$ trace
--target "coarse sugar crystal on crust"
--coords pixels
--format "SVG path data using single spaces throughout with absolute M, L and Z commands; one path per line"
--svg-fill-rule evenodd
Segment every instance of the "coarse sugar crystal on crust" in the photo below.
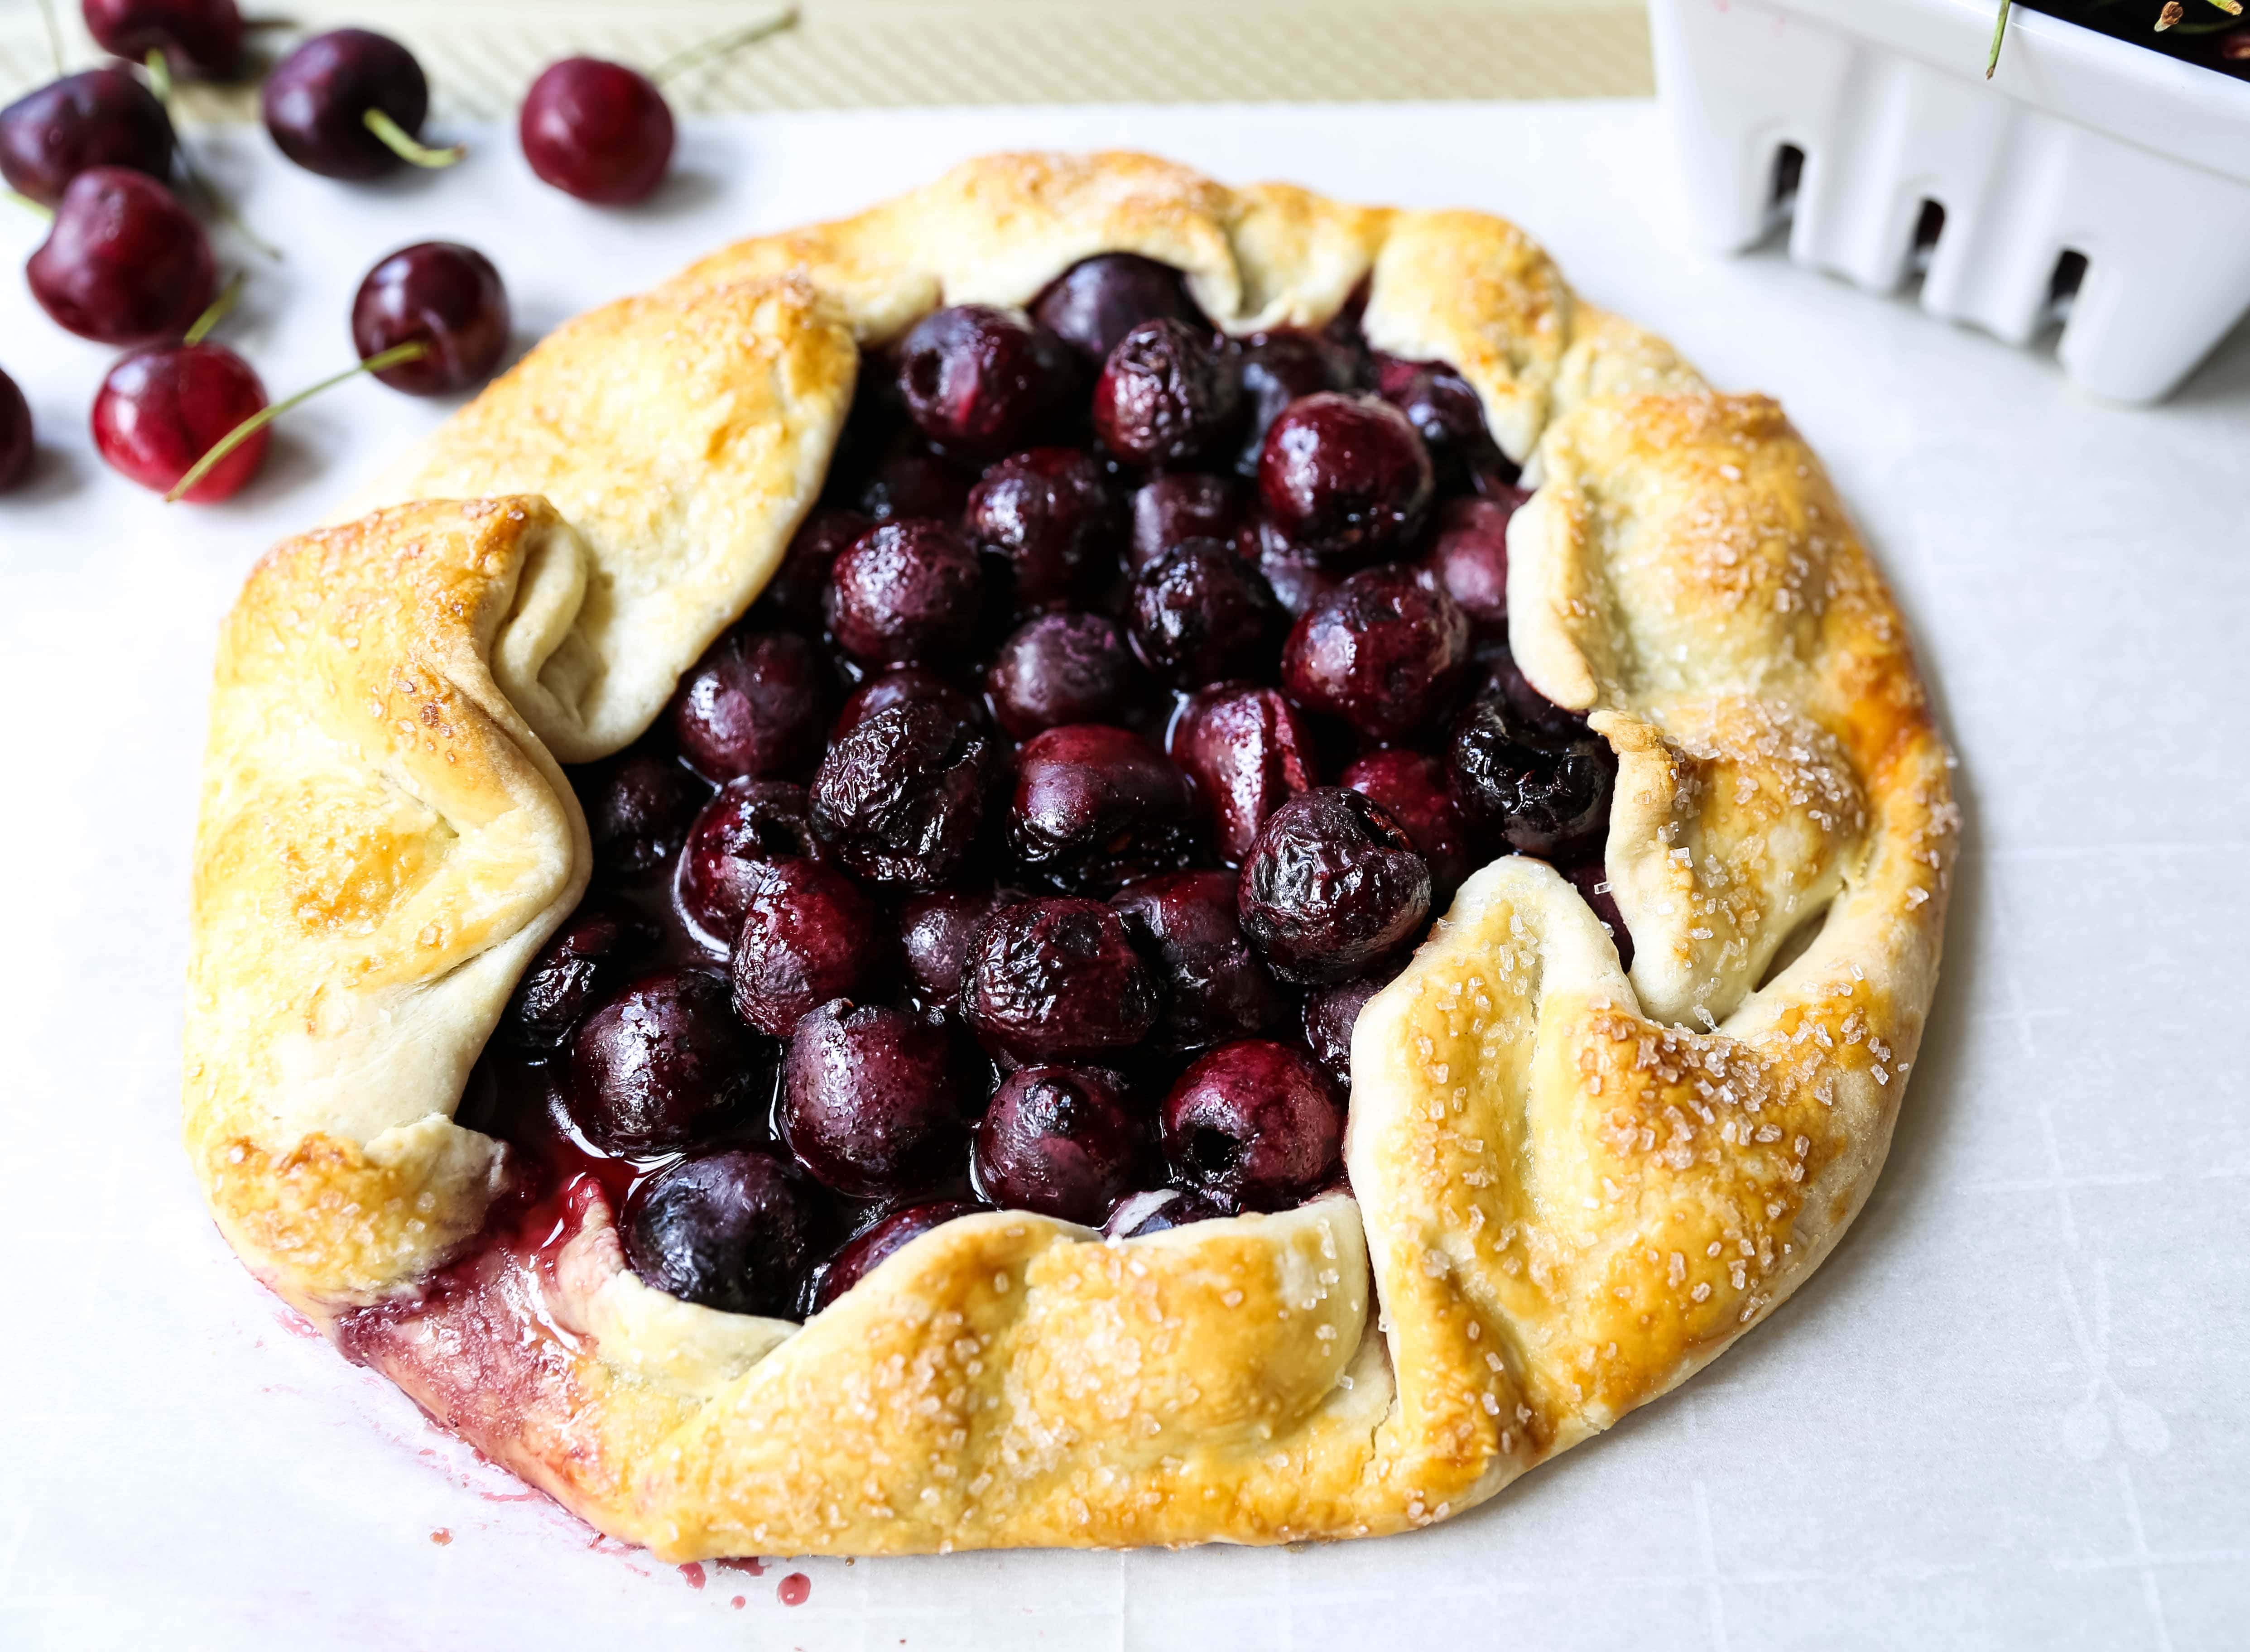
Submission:
M 428 440 L 357 518 L 285 542 L 258 566 L 221 637 L 197 851 L 185 1066 L 187 1144 L 222 1230 L 256 1274 L 447 1426 L 604 1530 L 681 1560 L 729 1554 L 1296 1540 L 1394 1532 L 1447 1518 L 1687 1378 L 1785 1298 L 1838 1242 L 1879 1172 L 1933 995 L 1958 823 L 1939 742 L 1896 610 L 1818 462 L 1770 401 L 1714 392 L 1661 341 L 1577 299 L 1547 257 L 1514 226 L 1481 214 L 1351 208 L 1285 185 L 1231 189 L 1149 156 L 991 156 L 852 219 L 745 243 L 562 328 Z M 1510 643 L 1531 685 L 1606 738 L 1620 761 L 1604 864 L 1638 948 L 1631 974 L 1572 885 L 1542 861 L 1509 857 L 1473 875 L 1411 962 L 1361 1013 L 1352 1036 L 1346 1194 L 1119 1242 L 1020 1211 L 963 1215 L 913 1240 L 804 1325 L 699 1307 L 645 1286 L 626 1266 L 607 1201 L 587 1187 L 495 1238 L 511 1150 L 452 1119 L 469 1073 L 528 962 L 585 891 L 593 851 L 562 764 L 617 753 L 649 726 L 682 674 L 758 595 L 821 490 L 862 358 L 943 303 L 1022 304 L 1086 256 L 1122 250 L 1170 265 L 1224 331 L 1325 324 L 1360 292 L 1374 348 L 1457 368 L 1534 494 L 1509 528 Z

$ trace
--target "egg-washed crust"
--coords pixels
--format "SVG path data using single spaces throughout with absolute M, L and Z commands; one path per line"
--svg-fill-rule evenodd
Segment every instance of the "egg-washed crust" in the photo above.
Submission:
M 1849 1225 L 1880 1167 L 1933 991 L 1957 828 L 1946 767 L 1895 608 L 1816 461 L 1769 401 L 1716 395 L 1662 341 L 1583 303 L 1520 231 L 1481 214 L 1349 208 L 1284 185 L 1230 189 L 1147 156 L 997 155 L 848 220 L 745 243 L 562 329 L 449 423 L 382 490 L 396 506 L 285 543 L 259 564 L 222 637 L 197 853 L 186 1056 L 188 1144 L 224 1232 L 258 1274 L 445 1423 L 598 1526 L 678 1560 L 752 1552 L 896 1553 L 1010 1545 L 1280 1541 L 1391 1532 L 1444 1518 L 1688 1376 L 1789 1294 Z M 631 1275 L 601 1198 L 583 1186 L 542 1249 L 483 1237 L 508 1152 L 450 1117 L 522 967 L 583 892 L 591 850 L 560 767 L 622 748 L 658 715 L 681 673 L 757 594 L 818 495 L 859 358 L 942 303 L 1024 304 L 1077 259 L 1119 250 L 1170 263 L 1227 332 L 1325 323 L 1361 289 L 1374 348 L 1459 368 L 1537 492 L 1510 529 L 1512 642 L 1536 686 L 1589 716 L 1621 756 L 1606 868 L 1638 947 L 1632 977 L 1577 893 L 1540 861 L 1488 865 L 1355 1028 L 1346 1197 L 1120 1242 L 1018 1212 L 963 1217 L 908 1244 L 803 1328 L 677 1303 Z

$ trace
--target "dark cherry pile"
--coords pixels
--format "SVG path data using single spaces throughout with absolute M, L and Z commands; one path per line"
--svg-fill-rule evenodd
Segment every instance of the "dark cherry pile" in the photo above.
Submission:
M 1505 527 L 1523 497 L 1468 385 L 1448 368 L 1370 353 L 1351 310 L 1324 331 L 1221 337 L 1170 268 L 1119 254 L 1078 264 L 1024 313 L 968 306 L 935 313 L 865 369 L 825 492 L 759 603 L 687 673 L 665 718 L 633 748 L 573 774 L 596 847 L 593 891 L 528 971 L 459 1116 L 517 1146 L 531 1201 L 597 1178 L 619 1211 L 630 1263 L 650 1284 L 714 1308 L 780 1315 L 817 1311 L 908 1238 L 967 1210 L 1022 1208 L 1131 1236 L 1240 1211 L 1280 1210 L 1339 1185 L 1352 1022 L 1479 864 L 1510 851 L 1548 857 L 1571 877 L 1630 953 L 1599 869 L 1615 765 L 1605 742 L 1530 688 L 1507 650 Z

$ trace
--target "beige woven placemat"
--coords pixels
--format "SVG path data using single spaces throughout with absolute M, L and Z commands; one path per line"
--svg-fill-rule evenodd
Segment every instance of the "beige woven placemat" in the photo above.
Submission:
M 666 89 L 677 106 L 693 111 L 1021 103 L 1446 100 L 1647 95 L 1653 85 L 1641 0 L 804 0 L 797 28 L 673 80 Z M 350 22 L 392 34 L 414 48 L 430 72 L 440 115 L 488 118 L 510 113 L 533 75 L 553 59 L 579 52 L 647 65 L 764 14 L 770 0 L 245 0 L 246 13 L 283 12 L 307 31 Z M 52 77 L 54 59 L 37 0 L 0 1 L 0 100 Z M 213 118 L 251 114 L 251 97 L 195 87 L 186 93 L 189 115 Z M 97 60 L 71 0 L 56 0 L 72 68 Z M 285 49 L 293 34 L 261 36 Z

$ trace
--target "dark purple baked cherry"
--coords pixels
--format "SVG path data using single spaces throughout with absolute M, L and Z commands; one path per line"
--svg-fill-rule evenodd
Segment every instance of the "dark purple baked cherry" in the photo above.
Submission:
M 975 551 L 954 531 L 935 520 L 911 519 L 880 524 L 860 535 L 834 560 L 825 602 L 826 621 L 839 646 L 859 659 L 878 664 L 923 659 L 949 659 L 965 649 L 974 630 L 984 591 L 983 574 Z
M 852 1238 L 820 1270 L 809 1306 L 813 1313 L 820 1311 L 855 1285 L 881 1263 L 917 1237 L 956 1218 L 977 1213 L 985 1208 L 969 1201 L 943 1201 L 909 1207 L 887 1215 Z
M 480 385 L 496 369 L 508 346 L 512 314 L 504 286 L 495 267 L 476 250 L 453 242 L 426 242 L 403 248 L 381 259 L 363 279 L 354 301 L 351 321 L 355 347 L 362 361 L 404 344 L 419 341 L 425 348 L 423 356 L 379 370 L 374 376 L 392 388 L 412 395 L 454 394 Z
M 741 879 L 745 907 L 731 957 L 732 1007 L 742 1022 L 774 1038 L 788 1038 L 806 1013 L 830 1000 L 859 995 L 879 976 L 887 952 L 887 932 L 873 903 L 840 871 L 809 858 L 788 857 L 745 863 Z
M 1287 617 L 1262 575 L 1218 540 L 1186 540 L 1149 564 L 1135 580 L 1130 598 L 1130 627 L 1135 652 L 1156 676 L 1175 687 L 1193 688 L 1229 677 L 1262 677 L 1271 672 Z
M 1048 613 L 1028 621 L 1004 640 L 986 674 L 986 689 L 996 719 L 1011 736 L 1025 740 L 1046 729 L 1069 724 L 1113 721 L 1124 713 L 1137 675 L 1131 652 L 1115 624 L 1102 616 L 1087 613 Z
M 568 1111 L 586 1139 L 607 1153 L 670 1151 L 738 1121 L 749 1098 L 758 1067 L 751 1045 L 728 1008 L 727 984 L 715 974 L 694 970 L 644 975 L 597 1008 L 582 1022 L 571 1042 Z
M 128 345 L 183 334 L 211 302 L 216 287 L 216 263 L 203 228 L 156 179 L 123 166 L 99 166 L 79 172 L 65 189 L 46 237 L 31 256 L 24 271 L 31 293 L 50 317 L 68 331 L 104 344 Z
M 967 1127 L 963 1091 L 954 1069 L 947 1033 L 894 1009 L 839 999 L 817 1008 L 797 1022 L 784 1058 L 776 1124 L 791 1153 L 822 1185 L 852 1198 L 886 1199 L 911 1195 L 938 1185 L 956 1164 Z
M 689 1155 L 636 1188 L 625 1214 L 625 1249 L 629 1264 L 644 1283 L 681 1299 L 728 1312 L 781 1316 L 793 1310 L 818 1222 L 813 1196 L 770 1154 L 742 1149 L 721 1149 Z
M 1449 499 L 1439 510 L 1436 533 L 1424 563 L 1438 584 L 1467 616 L 1474 631 L 1480 637 L 1505 637 L 1507 626 L 1507 530 L 1516 506 L 1529 495 L 1518 493 L 1514 499 L 1471 498 Z
M 528 1050 L 549 1050 L 559 1047 L 598 1000 L 616 984 L 619 972 L 649 953 L 661 938 L 657 927 L 619 904 L 594 897 L 583 903 L 538 953 L 519 983 L 504 1014 L 500 1030 L 507 1042 Z
M 1317 752 L 1300 711 L 1277 690 L 1233 683 L 1200 691 L 1188 700 L 1171 726 L 1170 754 L 1191 781 L 1199 806 L 1210 823 L 1214 847 L 1222 860 L 1238 864 L 1249 852 L 1264 822 L 1288 799 L 1318 784 Z
M 1145 1139 L 1142 1123 L 1126 1104 L 1115 1075 L 1096 1070 L 1060 1066 L 1030 1066 L 1011 1073 L 996 1091 L 973 1136 L 972 1161 L 976 1187 L 992 1204 L 1090 1226 L 1098 1225 L 1128 1187 Z
M 1142 322 L 1128 332 L 1110 353 L 1094 390 L 1094 426 L 1108 451 L 1128 464 L 1147 467 L 1188 464 L 1224 450 L 1239 427 L 1240 387 L 1231 362 L 1212 349 L 1206 333 L 1181 320 L 1165 319 Z
M 1421 527 L 1433 495 L 1433 478 L 1429 458 L 1415 429 L 1398 410 L 1374 397 L 1323 392 L 1294 403 L 1274 419 L 1261 451 L 1257 476 L 1265 508 L 1290 541 L 1320 556 L 1370 561 L 1408 542 Z
M 1244 439 L 1236 468 L 1246 476 L 1255 477 L 1266 434 L 1274 419 L 1294 401 L 1322 392 L 1343 392 L 1359 389 L 1356 354 L 1319 334 L 1290 331 L 1265 335 L 1246 345 L 1238 358 L 1246 408 Z
M 1120 1240 L 1150 1235 L 1201 1222 L 1227 1217 L 1232 1212 L 1200 1194 L 1182 1188 L 1169 1187 L 1128 1194 L 1115 1205 L 1103 1226 L 1105 1237 Z
M 113 468 L 147 488 L 167 493 L 224 435 L 268 405 L 264 387 L 249 364 L 224 346 L 206 339 L 196 344 L 152 347 L 128 354 L 109 369 L 95 398 L 91 423 L 98 451 Z M 263 427 L 244 440 L 182 497 L 193 503 L 212 503 L 229 498 L 255 478 L 267 450 L 271 430 Z
M 1185 1052 L 1256 1034 L 1276 1023 L 1287 1011 L 1287 999 L 1239 928 L 1234 875 L 1219 870 L 1163 874 L 1128 886 L 1110 903 L 1124 915 L 1158 978 L 1167 1008 L 1148 1042 L 1153 1049 Z
M 942 1016 L 958 1015 L 960 985 L 970 940 L 978 924 L 1005 902 L 997 891 L 949 891 L 910 896 L 900 905 L 898 925 L 903 960 L 913 997 L 921 1008 Z
M 1340 1162 L 1342 1120 L 1323 1075 L 1308 1057 L 1281 1043 L 1248 1039 L 1221 1046 L 1197 1060 L 1176 1083 L 1160 1110 L 1160 1133 L 1164 1154 L 1176 1176 L 1223 1208 L 1271 1211 L 1295 1205 L 1332 1177 Z
M 581 200 L 617 206 L 639 202 L 654 191 L 667 172 L 676 138 L 673 114 L 660 91 L 648 77 L 622 65 L 587 57 L 571 57 L 552 64 L 539 74 L 526 94 L 519 114 L 519 139 L 526 161 L 541 180 Z
M 1403 827 L 1363 795 L 1336 787 L 1312 790 L 1286 803 L 1266 822 L 1240 872 L 1238 892 L 1241 925 L 1278 975 L 1297 982 L 1322 985 L 1358 976 L 1418 936 L 1430 912 L 1431 872 Z
M 1237 554 L 1257 567 L 1293 621 L 1342 584 L 1342 570 L 1324 566 L 1320 556 L 1292 542 L 1262 510 L 1242 527 L 1236 538 Z
M 1370 740 L 1398 740 L 1434 722 L 1450 708 L 1460 691 L 1470 661 L 1470 630 L 1467 616 L 1433 582 L 1408 566 L 1393 564 L 1356 572 L 1296 620 L 1282 651 L 1282 681 L 1294 699 L 1308 708 L 1341 718 Z
M 12 378 L 0 371 L 0 493 L 10 490 L 29 474 L 36 448 L 33 423 L 27 403 Z
M 1183 864 L 1191 850 L 1191 800 L 1185 779 L 1171 761 L 1137 735 L 1122 727 L 1080 723 L 1050 729 L 1031 739 L 1018 753 L 1005 826 L 1007 850 L 1017 865 L 1038 878 L 1073 891 L 1108 894 L 1128 882 Z
M 1339 775 L 1338 784 L 1369 797 L 1405 828 L 1415 848 L 1430 866 L 1433 907 L 1441 911 L 1478 863 L 1470 845 L 1470 834 L 1447 788 L 1444 766 L 1439 760 L 1412 750 L 1395 748 L 1373 753 L 1355 761 Z
M 1315 988 L 1307 994 L 1301 1009 L 1301 1026 L 1306 1043 L 1316 1063 L 1342 1092 L 1349 1092 L 1351 1039 L 1358 1015 L 1367 1002 L 1398 974 L 1396 961 L 1354 980 Z
M 1200 472 L 1177 472 L 1155 477 L 1132 494 L 1128 572 L 1137 575 L 1168 551 L 1192 539 L 1231 540 L 1238 529 L 1243 506 L 1242 490 L 1227 478 Z
M 83 0 L 82 15 L 88 31 L 105 52 L 141 65 L 152 52 L 162 52 L 173 73 L 217 80 L 232 79 L 242 68 L 245 25 L 235 0 Z
M 1072 266 L 1037 299 L 1032 311 L 1036 320 L 1075 348 L 1093 366 L 1099 367 L 1131 328 L 1153 319 L 1174 319 L 1207 331 L 1208 324 L 1185 290 L 1181 272 L 1152 260 L 1128 253 L 1110 253 L 1086 259 Z
M 1107 568 L 1114 568 L 1119 528 L 1117 510 L 1101 469 L 1087 453 L 1073 448 L 1042 447 L 1013 455 L 990 468 L 969 495 L 963 527 L 981 550 L 1004 560 L 1011 570 L 1013 595 L 1019 608 L 1032 608 L 1083 590 Z
M 1617 766 L 1607 741 L 1581 726 L 1571 727 L 1566 712 L 1535 722 L 1500 684 L 1479 695 L 1460 716 L 1447 750 L 1447 784 L 1470 829 L 1521 852 L 1565 863 L 1599 852 L 1605 836 Z
M 1155 1025 L 1162 1008 L 1159 986 L 1119 913 L 1098 901 L 1063 897 L 1030 899 L 1004 906 L 983 921 L 971 936 L 960 987 L 963 1015 L 987 1050 L 1019 1062 L 1097 1060 L 1140 1043 Z
M 917 444 L 900 447 L 882 458 L 852 498 L 859 512 L 873 523 L 919 519 L 953 522 L 964 513 L 972 478 Z
M 169 178 L 176 146 L 175 134 L 163 106 L 133 72 L 119 66 L 105 66 L 67 76 L 31 92 L 0 111 L 0 176 L 16 192 L 49 207 L 58 203 L 72 177 L 94 166 L 116 166 L 139 171 L 162 182 Z
M 1081 380 L 1076 356 L 1059 337 L 1014 313 L 977 304 L 942 308 L 918 322 L 901 344 L 898 380 L 909 417 L 929 440 L 961 455 L 994 457 L 1026 447 L 1072 398 Z
M 856 512 L 830 507 L 815 508 L 793 537 L 781 563 L 762 593 L 750 617 L 757 621 L 787 623 L 804 630 L 817 630 L 824 622 L 823 602 L 833 561 L 844 548 L 873 525 L 869 519 Z
M 829 737 L 832 743 L 880 711 L 907 701 L 926 702 L 957 722 L 983 730 L 988 723 L 984 707 L 969 693 L 928 666 L 906 664 L 869 678 L 846 699 L 835 720 Z
M 670 707 L 670 723 L 681 753 L 707 778 L 721 781 L 741 776 L 765 778 L 801 774 L 813 767 L 825 746 L 829 716 L 827 673 L 813 644 L 791 632 L 757 632 L 739 625 L 721 634 L 683 678 Z
M 708 788 L 672 759 L 651 751 L 629 751 L 607 763 L 590 785 L 577 788 L 585 808 L 597 870 L 611 876 L 632 878 L 667 862 L 680 847 L 710 793 Z
M 985 793 L 998 777 L 1001 762 L 990 736 L 929 700 L 914 699 L 878 711 L 831 743 L 811 788 L 813 827 L 852 873 L 878 885 L 928 890 L 952 882 L 967 862 L 984 818 Z
M 1383 398 L 1403 411 L 1418 432 L 1431 459 L 1436 486 L 1440 493 L 1458 493 L 1477 485 L 1480 478 L 1487 484 L 1515 481 L 1519 469 L 1502 454 L 1490 435 L 1480 398 L 1467 381 L 1444 365 L 1384 357 L 1377 360 L 1377 385 Z
M 789 857 L 815 857 L 825 851 L 810 828 L 808 794 L 803 787 L 787 782 L 738 779 L 724 785 L 695 817 L 679 857 L 674 877 L 674 903 L 693 939 L 722 956 L 730 952 L 748 901 L 749 867 Z
M 373 130 L 367 118 L 372 111 L 386 117 L 410 139 L 418 138 L 428 108 L 428 83 L 414 55 L 393 39 L 364 29 L 343 28 L 312 37 L 295 48 L 273 68 L 264 84 L 261 103 L 264 123 L 278 147 L 293 163 L 323 176 L 345 180 L 368 180 L 386 175 L 406 163 L 404 157 Z
M 1621 969 L 1630 973 L 1634 955 L 1633 941 L 1613 895 L 1605 865 L 1598 860 L 1570 867 L 1563 872 L 1608 933 L 1615 946 Z

